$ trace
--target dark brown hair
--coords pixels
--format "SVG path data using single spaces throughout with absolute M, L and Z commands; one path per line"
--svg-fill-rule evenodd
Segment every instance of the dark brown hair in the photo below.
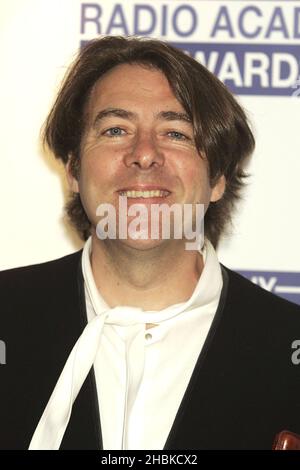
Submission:
M 67 74 L 53 107 L 46 121 L 44 132 L 44 141 L 58 158 L 65 163 L 71 158 L 71 170 L 74 176 L 78 178 L 80 170 L 80 146 L 85 124 L 84 109 L 91 91 L 96 81 L 115 66 L 126 63 L 146 65 L 158 69 L 166 76 L 175 95 L 191 119 L 194 129 L 195 140 L 198 151 L 204 153 L 208 159 L 211 187 L 222 174 L 226 179 L 226 187 L 223 197 L 218 201 L 210 204 L 205 216 L 205 233 L 215 247 L 231 218 L 235 202 L 239 197 L 246 175 L 244 170 L 247 159 L 254 149 L 254 137 L 249 127 L 245 113 L 228 89 L 211 73 L 203 66 L 184 52 L 162 41 L 146 38 L 108 36 L 93 40 L 84 47 Z M 82 205 L 79 194 L 73 194 L 66 207 L 69 218 L 83 239 L 88 239 L 91 225 Z

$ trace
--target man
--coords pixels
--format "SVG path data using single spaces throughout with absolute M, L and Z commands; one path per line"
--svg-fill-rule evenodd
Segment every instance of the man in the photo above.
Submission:
M 300 308 L 263 290 L 220 264 L 214 249 L 226 227 L 243 182 L 245 164 L 254 147 L 254 140 L 243 111 L 228 90 L 202 66 L 182 52 L 160 41 L 129 38 L 107 37 L 92 41 L 82 52 L 68 74 L 46 123 L 44 139 L 55 155 L 64 162 L 73 196 L 67 207 L 71 220 L 86 242 L 82 251 L 51 262 L 2 272 L 0 276 L 2 306 L 0 321 L 1 338 L 7 345 L 7 363 L 1 367 L 0 412 L 0 448 L 12 449 L 270 449 L 275 435 L 284 429 L 300 433 L 300 373 L 291 360 L 293 342 L 300 334 Z M 159 220 L 158 237 L 143 236 L 132 229 L 133 205 L 145 208 L 149 218 L 144 229 L 153 226 L 152 205 L 193 206 L 190 223 L 197 226 L 197 204 L 204 208 L 205 243 L 196 249 L 186 249 L 187 236 L 176 238 L 173 227 L 169 237 L 163 238 L 163 222 Z M 103 203 L 115 209 L 117 236 L 104 237 L 98 221 Z M 125 236 L 119 236 L 124 219 L 119 201 L 127 203 Z

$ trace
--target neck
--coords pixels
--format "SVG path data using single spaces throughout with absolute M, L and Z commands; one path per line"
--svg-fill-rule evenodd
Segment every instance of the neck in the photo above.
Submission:
M 199 252 L 185 250 L 185 245 L 182 240 L 173 240 L 149 249 L 137 249 L 127 245 L 118 240 L 100 240 L 93 235 L 91 262 L 92 270 L 96 285 L 106 303 L 112 308 L 118 306 L 128 305 L 146 310 L 162 310 L 170 305 L 187 301 L 193 292 L 203 269 L 203 259 Z

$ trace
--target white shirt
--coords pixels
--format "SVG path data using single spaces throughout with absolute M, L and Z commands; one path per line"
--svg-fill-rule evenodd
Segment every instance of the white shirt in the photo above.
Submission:
M 129 321 L 127 327 L 105 323 L 94 367 L 97 388 L 103 444 L 103 449 L 108 450 L 135 449 L 154 450 L 163 449 L 198 358 L 213 320 L 219 301 L 223 283 L 220 265 L 215 250 L 206 238 L 202 254 L 204 263 L 204 267 L 198 282 L 190 299 L 185 302 L 172 305 L 160 311 L 148 311 L 128 306 L 123 307 L 124 318 L 128 317 Z M 97 288 L 93 276 L 90 262 L 91 246 L 91 237 L 84 246 L 82 261 L 88 321 L 110 308 L 105 302 Z M 144 324 L 133 324 L 131 320 L 136 316 L 144 320 Z M 145 323 L 159 323 L 146 331 Z

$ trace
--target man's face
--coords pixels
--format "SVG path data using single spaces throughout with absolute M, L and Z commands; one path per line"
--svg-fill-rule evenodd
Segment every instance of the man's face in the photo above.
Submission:
M 213 188 L 209 187 L 208 164 L 206 158 L 201 158 L 195 146 L 192 126 L 184 109 L 174 95 L 166 78 L 160 71 L 137 65 L 124 64 L 116 67 L 109 72 L 95 84 L 86 107 L 87 123 L 81 146 L 81 160 L 80 175 L 78 181 L 71 175 L 68 167 L 68 178 L 73 191 L 80 192 L 82 202 L 94 230 L 99 220 L 96 210 L 100 203 L 110 203 L 118 209 L 120 192 L 122 195 L 127 190 L 133 191 L 152 190 L 164 190 L 164 193 L 151 193 L 156 197 L 140 198 L 138 193 L 126 193 L 128 208 L 131 204 L 144 203 L 148 210 L 153 203 L 181 204 L 190 203 L 203 203 L 207 209 L 210 201 L 216 201 L 221 197 L 224 189 L 224 179 L 222 176 Z M 144 249 L 162 243 L 162 240 L 133 240 L 127 239 L 120 242 Z

